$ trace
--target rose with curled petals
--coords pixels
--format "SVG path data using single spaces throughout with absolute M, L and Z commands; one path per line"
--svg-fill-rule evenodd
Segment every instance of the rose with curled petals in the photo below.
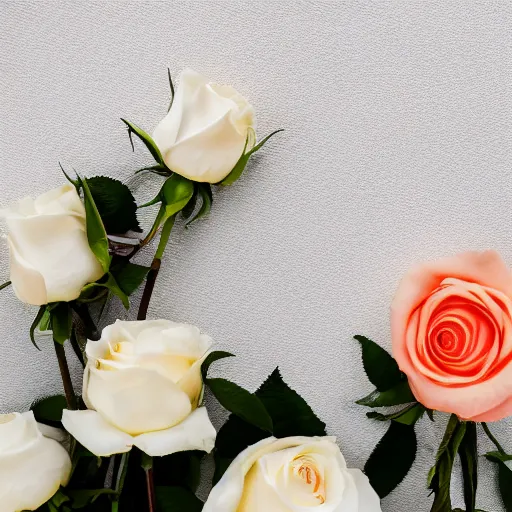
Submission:
M 407 375 L 411 389 L 419 402 L 431 409 L 454 413 L 464 420 L 481 421 L 496 421 L 512 415 L 512 272 L 496 252 L 488 251 L 483 253 L 472 252 L 417 266 L 407 273 L 399 287 L 392 305 L 391 318 L 393 353 L 402 371 Z

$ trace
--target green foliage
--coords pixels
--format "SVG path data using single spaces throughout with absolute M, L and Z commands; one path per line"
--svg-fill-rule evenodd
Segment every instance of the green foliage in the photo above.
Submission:
M 173 486 L 157 486 L 155 490 L 157 506 L 156 512 L 200 512 L 203 507 L 203 503 L 197 498 L 193 492 L 186 488 Z
M 377 407 L 401 405 L 416 401 L 407 381 L 403 381 L 394 387 L 385 391 L 380 391 L 376 390 L 367 396 L 355 402 L 358 403 L 357 404 L 370 407 Z
M 487 453 L 485 456 L 488 460 L 497 464 L 498 468 L 498 483 L 501 496 L 506 512 L 512 512 L 512 471 L 505 463 L 512 460 L 512 456 L 498 451 Z
M 35 331 L 36 329 L 39 325 L 47 309 L 47 305 L 42 305 L 39 309 L 30 327 L 29 331 L 29 335 L 32 342 L 32 343 L 37 350 L 41 350 L 38 346 L 35 340 Z
M 53 304 L 50 310 L 50 323 L 54 341 L 62 345 L 71 338 L 72 324 L 72 312 L 69 303 L 63 302 Z
M 89 187 L 86 179 L 79 178 L 84 195 L 84 203 L 86 214 L 86 228 L 89 245 L 102 267 L 104 272 L 107 273 L 110 267 L 111 259 L 109 252 L 109 244 L 106 231 L 102 220 Z
M 389 494 L 405 477 L 409 471 L 415 459 L 417 447 L 416 435 L 413 426 L 392 421 L 388 430 L 376 447 L 365 464 L 364 471 L 368 477 L 372 486 L 380 497 L 383 498 Z
M 456 415 L 452 414 L 449 421 L 442 441 L 436 456 L 436 462 L 434 466 L 430 471 L 428 477 L 428 484 L 430 489 L 435 493 L 435 497 L 431 512 L 451 512 L 452 508 L 450 495 L 451 479 L 452 472 L 455 459 L 465 435 L 467 426 L 466 422 L 459 421 Z
M 133 141 L 132 134 L 134 134 L 142 141 L 153 157 L 158 164 L 165 167 L 165 163 L 161 153 L 158 147 L 150 135 L 140 128 L 134 124 L 124 119 L 120 119 L 125 123 L 128 128 L 128 132 L 130 140 L 132 146 L 132 150 L 134 150 L 134 146 Z
M 196 214 L 187 222 L 186 226 L 188 226 L 194 222 L 206 216 L 210 212 L 213 199 L 212 191 L 210 183 L 198 183 L 198 193 L 201 198 L 201 206 Z
M 420 403 L 414 403 L 416 404 L 411 404 L 404 408 L 399 411 L 386 415 L 373 411 L 367 413 L 367 418 L 374 419 L 380 421 L 393 421 L 407 425 L 413 425 L 422 417 L 426 410 Z
M 247 164 L 251 156 L 264 146 L 264 144 L 274 135 L 285 130 L 280 129 L 273 132 L 260 141 L 260 142 L 247 152 L 246 152 L 250 138 L 253 135 L 248 135 L 244 149 L 242 154 L 235 166 L 229 174 L 220 183 L 220 185 L 230 185 L 239 179 L 244 171 Z
M 476 506 L 476 496 L 478 477 L 477 471 L 478 467 L 477 435 L 476 428 L 476 423 L 472 422 L 466 422 L 466 431 L 458 450 L 461 463 L 464 487 L 464 497 L 466 509 L 469 512 L 475 510 Z
M 118 297 L 121 301 L 126 309 L 129 309 L 129 300 L 127 295 L 121 288 L 117 282 L 113 274 L 109 272 L 100 280 L 94 283 L 90 283 L 83 288 L 80 296 L 78 299 L 79 302 L 83 300 L 87 301 L 91 291 L 97 288 L 105 288 L 110 292 Z
M 270 433 L 245 421 L 233 413 L 218 432 L 215 449 L 215 458 L 216 468 L 214 478 L 214 484 L 219 480 L 233 459 L 241 452 L 249 446 L 271 435 L 280 438 L 291 436 L 326 436 L 325 425 L 314 413 L 304 399 L 284 382 L 277 367 L 255 393 L 267 410 L 272 420 L 273 427 Z
M 407 379 L 400 370 L 396 362 L 389 353 L 373 341 L 363 336 L 357 335 L 353 337 L 361 344 L 362 350 L 362 358 L 365 371 L 371 383 L 376 387 L 377 391 L 383 392 L 395 387 Z
M 247 422 L 268 432 L 272 432 L 272 420 L 265 407 L 257 396 L 251 393 L 238 385 L 223 378 L 209 378 L 204 382 L 222 406 L 229 411 L 235 414 Z
M 31 408 L 37 421 L 41 423 L 49 424 L 53 426 L 59 426 L 62 418 L 63 410 L 67 409 L 67 402 L 65 396 L 61 395 L 56 395 L 36 400 L 32 405 Z
M 208 371 L 211 365 L 216 361 L 220 360 L 224 358 L 234 357 L 234 355 L 228 352 L 222 351 L 214 351 L 209 353 L 203 362 L 201 366 L 201 373 L 204 382 L 206 380 Z
M 184 451 L 161 457 L 157 457 L 153 459 L 154 469 L 154 481 L 156 486 L 174 486 L 183 487 L 195 492 L 199 485 L 201 473 L 200 471 L 202 458 L 205 456 L 205 452 L 199 451 Z
M 105 229 L 108 234 L 123 234 L 130 230 L 140 232 L 141 230 L 137 218 L 137 206 L 134 198 L 129 188 L 119 180 L 103 176 L 95 176 L 87 179 L 87 183 L 96 206 L 104 225 Z
M 141 285 L 149 272 L 150 268 L 145 266 L 134 264 L 130 262 L 124 261 L 117 264 L 111 268 L 111 273 L 123 293 L 128 296 L 134 293 Z

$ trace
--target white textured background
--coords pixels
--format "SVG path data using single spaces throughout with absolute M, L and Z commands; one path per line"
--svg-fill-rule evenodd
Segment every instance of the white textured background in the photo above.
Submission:
M 399 279 L 412 263 L 468 249 L 495 248 L 512 264 L 512 35 L 512 3 L 498 0 L 310 1 L 285 0 L 233 1 L 0 1 L 0 169 L 1 205 L 60 184 L 59 159 L 88 175 L 103 173 L 125 180 L 142 164 L 151 161 L 140 145 L 132 155 L 121 115 L 151 131 L 165 112 L 168 101 L 167 66 L 175 74 L 188 65 L 220 82 L 232 84 L 256 105 L 260 136 L 280 127 L 287 129 L 268 144 L 239 183 L 216 194 L 212 215 L 186 232 L 177 231 L 166 257 L 149 315 L 197 324 L 214 337 L 219 347 L 238 353 L 238 359 L 218 364 L 218 372 L 253 389 L 279 364 L 286 380 L 306 397 L 339 440 L 350 465 L 361 467 L 386 427 L 365 419 L 365 410 L 352 402 L 371 390 L 360 365 L 359 348 L 350 336 L 362 332 L 389 348 L 388 307 Z M 42 354 L 31 347 L 27 332 L 36 309 L 16 303 L 10 289 L 0 293 L 0 410 L 26 409 L 34 398 L 60 390 L 57 367 L 48 343 Z M 416 463 L 404 483 L 382 503 L 384 512 L 426 512 L 430 508 L 424 481 L 443 429 L 442 421 L 433 425 L 425 418 L 420 424 L 422 439 Z M 494 470 L 483 458 L 478 506 L 490 512 L 503 512 L 494 482 Z M 494 427 L 505 445 L 512 449 L 509 420 Z M 1 244 L 0 276 L 8 277 L 5 242 Z M 134 183 L 139 197 L 147 197 L 149 180 Z M 214 418 L 219 425 L 224 414 L 217 411 Z M 482 438 L 481 453 L 490 447 Z M 463 506 L 458 492 L 454 504 Z

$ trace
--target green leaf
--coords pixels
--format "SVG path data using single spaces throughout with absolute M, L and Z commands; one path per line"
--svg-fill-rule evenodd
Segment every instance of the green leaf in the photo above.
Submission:
M 35 331 L 36 329 L 39 325 L 44 315 L 47 308 L 47 307 L 48 306 L 44 305 L 39 308 L 39 309 L 31 325 L 29 332 L 30 338 L 33 344 L 37 350 L 41 350 L 38 346 L 35 340 Z
M 485 454 L 485 457 L 489 460 L 495 462 L 503 462 L 512 461 L 512 455 L 505 454 L 497 451 L 492 451 L 494 452 L 489 452 Z
M 155 490 L 157 506 L 156 512 L 200 512 L 203 507 L 203 503 L 188 489 L 180 487 L 161 486 L 157 486 Z
M 50 323 L 54 341 L 62 345 L 71 338 L 72 324 L 72 312 L 69 304 L 65 302 L 55 304 L 57 305 L 51 309 L 50 314 L 51 318 Z
M 388 352 L 371 340 L 363 336 L 357 335 L 353 337 L 361 344 L 362 350 L 362 358 L 365 371 L 371 383 L 376 387 L 378 391 L 386 391 L 393 388 L 406 379 L 405 375 L 401 372 L 396 362 Z
M 81 295 L 78 300 L 80 301 L 83 297 L 87 297 L 90 291 L 96 288 L 105 288 L 115 295 L 118 296 L 126 309 L 129 309 L 129 300 L 127 294 L 121 289 L 114 276 L 110 272 L 101 279 L 103 280 L 97 282 L 86 285 L 82 290 Z
M 213 199 L 211 187 L 210 183 L 199 183 L 199 193 L 202 199 L 202 205 L 197 213 L 192 219 L 187 222 L 186 226 L 188 226 L 194 222 L 204 217 L 210 212 Z
M 208 378 L 205 383 L 219 402 L 224 408 L 240 417 L 247 422 L 265 431 L 272 432 L 272 420 L 263 404 L 258 397 L 238 385 L 223 378 Z
M 222 351 L 213 351 L 206 357 L 201 366 L 201 373 L 204 382 L 206 380 L 208 371 L 211 365 L 216 361 L 220 360 L 224 358 L 235 357 L 234 355 L 228 352 Z
M 11 281 L 7 281 L 7 282 L 1 285 L 0 286 L 0 290 L 2 290 L 7 287 L 11 285 Z
M 372 486 L 378 494 L 380 498 L 384 498 L 401 483 L 409 471 L 416 457 L 417 443 L 415 431 L 413 426 L 406 425 L 392 421 L 388 430 L 376 447 L 365 464 L 364 471 L 368 477 Z
M 132 123 L 124 119 L 120 119 L 127 125 L 130 141 L 132 146 L 132 150 L 134 150 L 134 146 L 132 136 L 134 134 L 142 141 L 153 157 L 160 165 L 165 166 L 165 163 L 161 153 L 158 147 L 150 135 L 143 130 Z
M 414 402 L 416 401 L 407 381 L 404 381 L 396 386 L 386 391 L 380 392 L 376 390 L 367 396 L 355 402 L 358 403 L 357 404 L 370 407 L 379 407 L 399 405 Z
M 186 206 L 191 199 L 194 193 L 194 183 L 177 174 L 174 174 L 166 180 L 157 197 L 144 206 L 156 203 L 160 201 L 162 203 L 153 225 L 146 239 L 151 239 L 158 230 L 161 225 L 174 216 Z
M 109 252 L 109 244 L 106 231 L 90 190 L 85 178 L 80 179 L 84 194 L 84 202 L 86 214 L 86 228 L 89 245 L 92 251 L 100 263 L 105 273 L 109 270 L 111 259 Z
M 147 275 L 150 269 L 149 267 L 139 265 L 128 262 L 124 262 L 112 267 L 111 272 L 120 289 L 128 296 L 132 294 L 140 287 Z
M 166 456 L 154 458 L 154 482 L 157 487 L 159 485 L 185 487 L 195 493 L 199 485 L 201 473 L 201 462 L 205 455 L 203 451 L 189 451 L 179 452 Z
M 467 426 L 466 422 L 460 422 L 456 415 L 452 415 L 448 423 L 446 431 L 436 457 L 436 464 L 430 471 L 428 477 L 428 487 L 434 491 L 435 497 L 431 512 L 447 512 L 452 510 L 450 491 L 452 471 L 455 459 L 465 435 Z
M 86 507 L 87 505 L 95 503 L 98 498 L 105 495 L 116 496 L 117 492 L 114 490 L 106 488 L 101 488 L 99 489 L 79 489 L 67 490 L 67 492 L 72 501 L 72 505 L 73 509 L 80 509 Z
M 146 167 L 144 167 L 136 171 L 135 170 L 135 174 L 138 174 L 145 171 L 153 173 L 160 176 L 164 176 L 169 177 L 172 173 L 165 165 L 157 164 L 157 165 Z
M 199 185 L 198 183 L 194 183 L 194 192 L 191 199 L 183 209 L 181 212 L 182 217 L 186 220 L 189 219 L 195 210 L 197 204 L 197 200 L 199 192 Z
M 422 417 L 425 412 L 425 408 L 420 404 L 412 404 L 397 412 L 390 414 L 385 415 L 374 411 L 368 412 L 367 415 L 368 418 L 375 419 L 379 421 L 388 421 L 390 420 L 407 425 L 413 425 Z
M 128 186 L 118 180 L 103 176 L 95 176 L 87 179 L 87 183 L 96 206 L 104 225 L 105 229 L 108 234 L 123 234 L 130 230 L 134 231 L 141 232 L 140 226 L 137 219 L 137 206 L 134 198 Z
M 285 130 L 280 129 L 273 132 L 267 136 L 249 151 L 247 153 L 246 151 L 250 137 L 248 133 L 248 135 L 243 152 L 240 158 L 233 169 L 219 184 L 226 186 L 232 184 L 240 178 L 245 169 L 250 157 L 256 152 L 263 147 L 264 144 L 274 135 Z
M 311 408 L 301 396 L 284 382 L 278 368 L 276 368 L 255 394 L 263 403 L 272 419 L 273 425 L 273 436 L 280 438 L 292 436 L 326 436 L 325 424 L 315 414 Z
M 273 372 L 255 393 L 270 414 L 273 424 L 273 435 L 277 437 L 300 436 L 326 436 L 325 425 L 314 413 L 305 400 L 292 389 L 283 380 L 277 367 Z M 216 469 L 214 479 L 214 484 L 218 481 L 231 461 L 241 452 L 249 446 L 269 436 L 269 432 L 265 431 L 247 423 L 235 415 L 231 415 L 219 431 L 217 436 L 215 454 Z
M 32 404 L 31 409 L 33 412 L 36 420 L 41 423 L 46 423 L 55 424 L 61 422 L 63 410 L 68 408 L 65 396 L 61 395 L 55 395 L 37 400 Z
M 477 434 L 476 427 L 476 423 L 472 422 L 466 422 L 466 431 L 458 450 L 460 458 L 463 477 L 465 506 L 467 511 L 471 511 L 475 510 L 476 504 L 476 495 L 478 479 L 477 471 L 478 467 Z

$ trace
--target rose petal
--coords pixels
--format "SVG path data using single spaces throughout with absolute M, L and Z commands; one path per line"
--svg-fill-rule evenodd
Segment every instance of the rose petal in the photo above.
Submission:
M 80 443 L 91 452 L 97 456 L 110 456 L 114 454 L 127 452 L 131 450 L 133 443 L 133 438 L 128 434 L 116 428 L 105 420 L 102 417 L 98 412 L 90 410 L 82 411 L 77 411 L 63 410 L 62 423 L 65 429 Z
M 216 432 L 210 421 L 205 407 L 201 407 L 192 412 L 183 422 L 171 428 L 164 430 L 142 434 L 134 438 L 133 444 L 146 453 L 151 456 L 163 456 L 182 451 L 195 450 L 199 450 L 210 453 L 215 444 Z

